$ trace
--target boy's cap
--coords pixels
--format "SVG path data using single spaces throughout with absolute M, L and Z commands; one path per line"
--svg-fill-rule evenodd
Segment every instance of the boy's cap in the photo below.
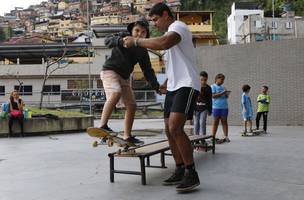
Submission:
M 127 30 L 132 34 L 132 30 L 135 25 L 139 25 L 143 27 L 147 30 L 147 34 L 146 38 L 149 38 L 150 37 L 149 28 L 149 24 L 147 20 L 144 18 L 142 17 L 140 18 L 136 21 L 131 23 L 127 26 Z

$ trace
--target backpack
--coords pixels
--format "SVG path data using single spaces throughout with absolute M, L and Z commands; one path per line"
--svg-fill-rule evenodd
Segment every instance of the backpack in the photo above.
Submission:
M 2 112 L 8 113 L 9 111 L 10 105 L 7 101 L 6 103 L 3 103 L 1 107 L 2 107 Z

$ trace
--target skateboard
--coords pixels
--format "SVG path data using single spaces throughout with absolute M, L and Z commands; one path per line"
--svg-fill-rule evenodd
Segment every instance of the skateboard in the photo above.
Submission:
M 221 144 L 226 142 L 226 140 L 224 139 L 220 139 L 216 138 L 215 141 L 216 144 Z
M 88 129 L 87 127 L 87 132 L 91 137 L 95 137 L 100 139 L 100 141 L 94 141 L 92 145 L 94 147 L 98 147 L 96 146 L 106 144 L 110 147 L 114 146 L 114 142 L 118 147 L 122 147 L 122 149 L 119 149 L 117 153 L 120 154 L 123 152 L 128 153 L 135 153 L 134 147 L 138 147 L 139 145 L 126 141 L 122 138 L 118 136 L 118 133 L 112 132 L 108 132 L 95 127 L 89 127 Z
M 245 134 L 242 132 L 241 133 L 242 135 L 240 136 L 247 137 L 258 136 L 263 133 L 265 132 L 262 130 L 254 130 L 253 132 L 249 132 Z
M 207 151 L 211 149 L 212 149 L 213 145 L 212 147 L 212 141 L 210 140 L 206 141 L 205 139 L 203 142 L 200 142 L 193 144 L 193 146 L 196 150 Z

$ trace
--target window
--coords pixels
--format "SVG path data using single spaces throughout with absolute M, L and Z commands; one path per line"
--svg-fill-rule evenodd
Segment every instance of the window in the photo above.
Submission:
M 290 22 L 286 22 L 286 23 L 285 26 L 286 24 L 286 29 L 292 29 L 293 24 L 291 23 L 293 22 L 288 21 Z
M 0 96 L 5 96 L 5 86 L 0 86 Z
M 256 28 L 261 28 L 262 26 L 262 24 L 260 20 L 256 20 L 258 21 L 254 21 L 254 24 Z
M 102 80 L 98 79 L 97 82 L 97 88 L 103 88 L 103 84 Z
M 87 80 L 69 80 L 68 79 L 67 84 L 68 89 L 85 89 L 89 88 L 89 81 Z M 93 80 L 91 80 L 91 88 L 93 85 Z
M 21 89 L 19 85 L 15 85 L 14 88 L 15 90 L 19 91 L 19 94 L 22 95 L 27 96 L 25 95 L 29 96 L 32 95 L 32 87 L 31 85 L 27 85 L 21 86 Z
M 271 28 L 276 29 L 278 28 L 278 23 L 274 21 L 272 21 Z
M 46 95 L 60 95 L 60 85 L 45 85 L 43 89 L 43 94 Z

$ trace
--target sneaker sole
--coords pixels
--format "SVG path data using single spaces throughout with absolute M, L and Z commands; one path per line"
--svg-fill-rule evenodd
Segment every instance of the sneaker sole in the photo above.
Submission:
M 167 186 L 177 185 L 182 181 L 176 181 L 178 182 L 173 182 L 169 183 L 163 182 L 162 185 Z
M 188 192 L 193 190 L 197 188 L 195 187 L 197 187 L 201 184 L 199 183 L 196 184 L 186 188 L 176 188 L 176 191 L 181 193 L 184 192 Z

